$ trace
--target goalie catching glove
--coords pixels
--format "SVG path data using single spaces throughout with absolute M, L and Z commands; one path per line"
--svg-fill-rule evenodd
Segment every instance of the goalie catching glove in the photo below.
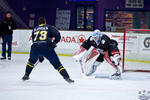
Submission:
M 53 42 L 52 44 L 52 48 L 56 48 L 57 47 L 57 43 Z

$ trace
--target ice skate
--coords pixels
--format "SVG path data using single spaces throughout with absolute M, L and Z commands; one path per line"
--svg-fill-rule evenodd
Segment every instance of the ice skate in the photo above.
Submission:
M 75 82 L 73 81 L 75 80 L 73 80 L 69 78 L 64 79 L 70 84 Z
M 26 81 L 24 80 L 29 80 L 30 79 L 29 76 L 25 75 L 22 77 L 22 80 Z

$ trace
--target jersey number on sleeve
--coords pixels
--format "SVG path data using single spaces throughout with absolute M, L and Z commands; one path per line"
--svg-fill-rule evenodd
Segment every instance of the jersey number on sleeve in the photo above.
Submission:
M 34 32 L 35 37 L 34 40 L 35 41 L 36 41 L 40 33 L 40 35 L 39 40 L 43 40 L 47 39 L 47 33 L 49 32 L 45 31 L 36 31 L 38 32 Z

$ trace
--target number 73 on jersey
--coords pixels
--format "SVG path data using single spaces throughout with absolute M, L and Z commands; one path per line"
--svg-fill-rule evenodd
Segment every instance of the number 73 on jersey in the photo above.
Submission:
M 35 35 L 34 40 L 34 41 L 41 40 L 46 40 L 47 38 L 47 33 L 49 32 L 45 31 L 36 31 L 38 32 L 34 32 L 34 37 Z

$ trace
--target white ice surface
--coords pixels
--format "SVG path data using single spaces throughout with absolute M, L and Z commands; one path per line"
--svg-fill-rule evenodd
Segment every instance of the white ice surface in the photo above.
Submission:
M 139 96 L 138 92 L 144 90 L 150 90 L 150 73 L 127 73 L 123 74 L 123 80 L 110 80 L 107 78 L 85 79 L 82 78 L 80 74 L 81 72 L 79 64 L 74 61 L 71 57 L 60 57 L 60 59 L 63 65 L 64 65 L 71 77 L 71 78 L 75 80 L 75 84 L 69 84 L 65 82 L 56 70 L 50 65 L 48 61 L 45 60 L 42 64 L 38 64 L 33 71 L 30 77 L 31 79 L 28 81 L 23 82 L 21 79 L 24 73 L 24 72 L 28 57 L 28 55 L 14 54 L 13 53 L 13 57 L 12 61 L 0 62 L 0 100 L 138 100 L 138 96 Z M 96 72 L 97 74 L 107 76 L 107 73 L 106 75 L 102 74 L 99 74 L 102 72 Z M 105 63 L 101 66 L 105 67 Z M 101 68 L 97 69 L 101 71 Z

